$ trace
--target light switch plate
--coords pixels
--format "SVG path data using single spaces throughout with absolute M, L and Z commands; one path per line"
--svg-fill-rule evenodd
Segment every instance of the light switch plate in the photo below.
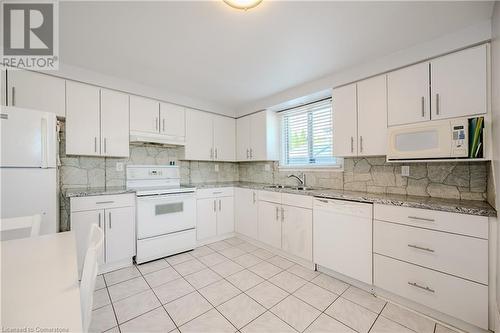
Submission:
M 404 176 L 408 177 L 410 174 L 410 166 L 402 166 L 401 169 L 401 175 Z
M 214 165 L 215 172 L 219 172 L 219 165 L 217 164 Z
M 123 171 L 124 169 L 124 163 L 122 162 L 117 162 L 116 165 L 116 171 Z

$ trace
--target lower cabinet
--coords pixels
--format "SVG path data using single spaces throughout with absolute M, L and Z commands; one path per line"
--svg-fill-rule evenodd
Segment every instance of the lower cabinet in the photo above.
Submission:
M 243 235 L 254 239 L 258 239 L 258 193 L 256 190 L 241 188 L 235 188 L 234 192 L 235 206 L 235 231 Z
M 132 263 L 132 258 L 135 254 L 135 196 L 130 194 L 124 195 L 80 197 L 71 198 L 70 202 L 71 208 L 71 230 L 75 233 L 77 246 L 77 256 L 79 271 L 81 273 L 87 249 L 91 226 L 95 224 L 99 226 L 104 232 L 105 237 L 101 252 L 99 259 L 100 266 L 99 271 L 104 272 L 127 266 Z
M 259 241 L 274 247 L 277 248 L 281 248 L 282 242 L 282 235 L 281 204 L 273 203 L 264 201 L 260 201 L 258 209 Z
M 282 249 L 291 254 L 306 259 L 312 259 L 312 223 L 313 219 L 312 214 L 312 210 L 303 208 L 283 205 L 282 208 L 283 223 L 282 224 Z
M 234 232 L 234 207 L 233 188 L 224 188 L 222 189 L 205 189 L 197 191 L 197 240 L 200 241 L 227 234 Z

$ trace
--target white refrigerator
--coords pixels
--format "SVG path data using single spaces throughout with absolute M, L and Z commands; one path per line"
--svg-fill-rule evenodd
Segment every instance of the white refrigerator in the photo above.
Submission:
M 2 106 L 0 116 L 0 133 L 1 141 L 0 164 L 0 217 L 5 218 L 41 214 L 42 218 L 40 233 L 47 234 L 59 232 L 58 212 L 57 145 L 57 120 L 55 114 L 35 110 Z

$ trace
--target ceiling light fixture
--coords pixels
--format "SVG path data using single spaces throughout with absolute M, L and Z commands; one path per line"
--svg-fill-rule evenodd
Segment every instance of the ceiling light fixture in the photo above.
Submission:
M 255 7 L 260 4 L 263 0 L 223 0 L 226 4 L 234 8 L 238 9 L 247 10 Z

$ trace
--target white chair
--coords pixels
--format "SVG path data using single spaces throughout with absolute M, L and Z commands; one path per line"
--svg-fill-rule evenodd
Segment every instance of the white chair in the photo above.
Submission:
M 4 240 L 3 234 L 11 234 L 7 237 L 4 237 L 7 239 L 20 238 L 16 232 L 16 231 L 20 231 L 23 229 L 30 229 L 30 237 L 35 237 L 39 235 L 41 220 L 41 215 L 37 214 L 37 215 L 9 218 L 5 218 L 1 219 L 0 227 L 0 231 L 2 234 L 2 240 Z M 22 236 L 24 234 L 18 233 Z
M 98 269 L 98 258 L 104 239 L 104 233 L 97 225 L 93 224 L 91 228 L 88 245 L 88 248 L 85 256 L 81 282 L 80 283 L 80 291 L 82 314 L 82 320 L 83 332 L 88 332 L 91 320 L 91 316 L 93 304 L 93 297 Z

